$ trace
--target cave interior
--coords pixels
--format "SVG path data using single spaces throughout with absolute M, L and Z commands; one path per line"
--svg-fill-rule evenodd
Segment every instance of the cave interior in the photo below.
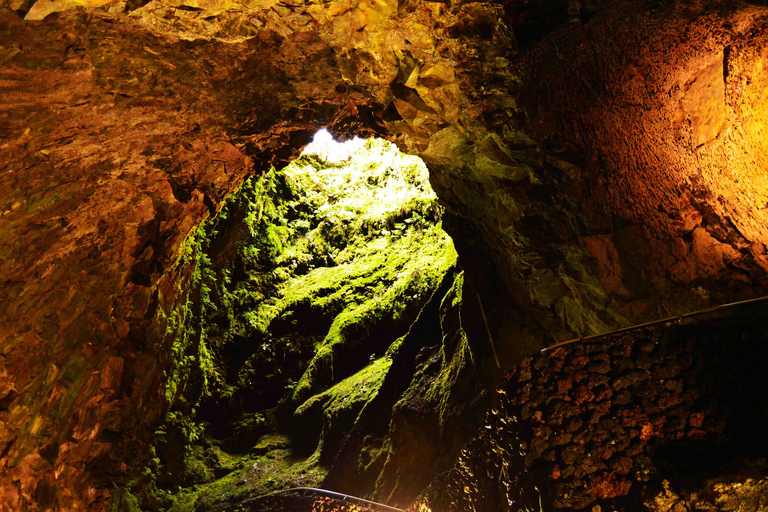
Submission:
M 749 0 L 0 0 L 0 511 L 182 512 L 187 511 L 631 512 L 768 511 L 768 173 L 768 2 Z

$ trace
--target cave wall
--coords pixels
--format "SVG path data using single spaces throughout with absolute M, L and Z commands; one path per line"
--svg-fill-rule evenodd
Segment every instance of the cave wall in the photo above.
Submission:
M 2 173 L 1 319 L 2 323 L 2 456 L 4 465 L 1 502 L 12 511 L 31 506 L 97 509 L 105 505 L 106 487 L 119 482 L 140 462 L 153 427 L 166 407 L 164 390 L 170 345 L 160 352 L 163 331 L 150 322 L 161 300 L 168 308 L 177 299 L 172 289 L 160 296 L 160 287 L 175 277 L 160 278 L 170 269 L 186 236 L 198 222 L 220 207 L 221 201 L 252 171 L 291 157 L 312 135 L 316 125 L 300 121 L 297 108 L 304 103 L 304 115 L 333 121 L 333 114 L 354 124 L 354 114 L 341 105 L 329 115 L 316 105 L 307 105 L 300 91 L 305 78 L 318 95 L 329 101 L 336 95 L 334 81 L 320 81 L 309 72 L 331 55 L 327 47 L 314 40 L 299 54 L 266 60 L 272 41 L 252 40 L 237 47 L 155 35 L 133 22 L 100 13 L 70 12 L 45 22 L 25 23 L 8 10 L 0 10 L 3 54 Z M 239 136 L 238 127 L 258 122 L 247 118 L 242 110 L 255 111 L 271 131 Z M 288 62 L 307 64 L 289 88 L 278 71 Z M 344 96 L 357 108 L 367 101 L 350 92 Z
M 467 268 L 487 268 L 502 278 L 501 300 L 492 306 L 501 345 L 541 344 L 655 318 L 764 293 L 765 285 L 763 189 L 765 110 L 765 74 L 760 71 L 765 53 L 765 8 L 746 4 L 658 2 L 583 2 L 566 12 L 565 2 L 549 2 L 506 13 L 517 51 L 510 62 L 514 75 L 505 85 L 514 104 L 507 116 L 483 114 L 488 135 L 453 139 L 454 162 L 432 161 L 438 194 L 459 205 L 464 216 L 449 226 Z M 476 280 L 482 296 L 493 296 L 493 284 Z M 477 59 L 475 66 L 496 61 L 492 55 Z M 460 175 L 474 188 L 454 186 Z M 494 75 L 476 68 L 475 77 Z M 491 88 L 477 85 L 472 93 Z
M 542 510 L 758 510 L 766 492 L 765 457 L 768 447 L 764 436 L 768 415 L 761 391 L 766 389 L 765 312 L 760 308 L 751 307 L 684 325 L 674 322 L 565 346 L 526 358 L 521 365 L 511 370 L 484 422 L 479 437 L 466 446 L 453 469 L 435 481 L 427 493 L 408 510 L 461 511 Z
M 168 353 L 159 353 L 153 312 L 176 299 L 158 290 L 186 235 L 250 174 L 290 160 L 318 126 L 327 125 L 337 134 L 384 135 L 429 164 L 434 187 L 446 208 L 445 226 L 455 241 L 467 278 L 465 328 L 488 381 L 499 378 L 480 310 L 481 303 L 504 368 L 549 342 L 765 292 L 765 200 L 766 50 L 765 9 L 749 2 L 518 2 L 496 3 L 366 2 L 218 4 L 156 0 L 140 7 L 117 1 L 98 10 L 74 9 L 50 15 L 23 2 L 4 2 L 0 14 L 0 162 L 0 244 L 2 355 L 0 362 L 0 457 L 3 467 L 0 501 L 12 510 L 33 505 L 96 509 L 106 504 L 108 484 L 132 472 L 153 424 L 166 408 L 164 384 Z
M 733 279 L 750 286 L 765 287 L 765 220 L 762 207 L 764 181 L 756 172 L 765 166 L 765 101 L 765 76 L 760 69 L 767 53 L 763 9 L 735 4 L 647 4 L 636 10 L 614 2 L 581 13 L 588 20 L 554 31 L 520 58 L 525 82 L 519 100 L 529 117 L 524 131 L 542 142 L 545 153 L 559 156 L 587 172 L 574 197 L 584 200 L 580 208 L 594 231 L 581 236 L 580 245 L 603 267 L 595 273 L 608 296 L 617 302 L 619 314 L 633 321 L 651 311 L 674 313 L 692 309 L 708 301 L 718 303 L 734 299 Z M 681 287 L 697 288 L 701 298 L 686 296 Z M 569 158 L 576 153 L 583 163 Z

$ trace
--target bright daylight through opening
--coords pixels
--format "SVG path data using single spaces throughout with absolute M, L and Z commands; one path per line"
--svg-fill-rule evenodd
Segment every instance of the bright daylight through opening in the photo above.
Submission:
M 158 485 L 176 499 L 190 500 L 204 508 L 218 502 L 223 495 L 239 500 L 295 486 L 320 486 L 356 424 L 367 415 L 380 414 L 383 426 L 390 422 L 391 410 L 374 404 L 398 353 L 418 351 L 427 340 L 406 335 L 425 307 L 439 308 L 448 289 L 454 305 L 461 293 L 461 278 L 452 241 L 441 227 L 441 210 L 429 182 L 428 170 L 419 158 L 402 154 L 392 143 L 379 139 L 336 142 L 322 130 L 294 163 L 250 179 L 195 233 L 179 266 L 180 276 L 188 275 L 188 295 L 171 314 L 167 336 L 174 338 L 175 365 L 166 394 L 172 406 L 158 437 Z M 368 437 L 359 449 L 365 467 L 381 469 L 387 461 L 388 430 Z M 440 401 L 448 378 L 457 378 L 449 360 L 431 396 Z M 465 357 L 468 345 L 460 327 L 453 326 L 457 357 Z M 407 375 L 386 380 L 392 386 L 405 389 L 411 377 Z M 183 474 L 183 492 L 171 492 Z M 432 345 L 442 343 L 438 324 Z

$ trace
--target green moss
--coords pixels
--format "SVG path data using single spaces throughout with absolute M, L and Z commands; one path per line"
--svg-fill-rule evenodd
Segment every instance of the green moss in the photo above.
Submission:
M 383 466 L 388 454 L 390 446 L 387 438 L 383 439 L 373 436 L 366 436 L 363 441 L 358 460 L 358 470 L 361 474 L 365 474 L 373 472 L 378 472 Z
M 289 444 L 288 439 L 277 436 L 270 436 L 263 444 L 271 447 L 258 455 L 250 455 L 239 457 L 234 464 L 236 469 L 225 476 L 213 482 L 186 489 L 175 494 L 173 506 L 169 510 L 175 512 L 185 512 L 193 510 L 219 510 L 223 504 L 232 504 L 282 489 L 299 486 L 319 486 L 327 471 L 317 465 L 317 456 L 302 458 L 295 458 L 290 449 L 285 447 Z
M 250 455 L 261 456 L 273 451 L 283 449 L 289 448 L 291 442 L 285 436 L 273 434 L 269 434 L 261 437 L 255 445 L 251 448 Z
M 295 415 L 301 415 L 311 408 L 320 405 L 326 414 L 332 414 L 343 408 L 347 408 L 359 403 L 361 407 L 375 396 L 392 362 L 385 358 L 379 358 L 353 375 L 343 380 L 327 390 L 310 398 L 296 409 Z
M 440 228 L 440 211 L 429 185 L 426 168 L 412 157 L 399 156 L 393 145 L 383 141 L 360 143 L 377 156 L 372 161 L 354 156 L 345 162 L 330 164 L 318 155 L 304 155 L 293 165 L 247 181 L 226 200 L 221 210 L 190 233 L 169 276 L 172 287 L 162 288 L 156 323 L 165 333 L 160 351 L 169 350 L 172 358 L 166 372 L 166 397 L 169 407 L 164 423 L 157 429 L 158 487 L 169 489 L 180 483 L 188 488 L 175 494 L 174 510 L 185 510 L 231 496 L 250 496 L 290 484 L 317 483 L 324 471 L 318 464 L 320 455 L 303 459 L 294 457 L 288 446 L 277 446 L 262 436 L 264 446 L 252 446 L 255 439 L 292 418 L 295 405 L 297 417 L 317 409 L 327 429 L 342 429 L 376 393 L 392 363 L 382 354 L 392 354 L 399 340 L 458 259 L 450 239 Z M 372 443 L 360 463 L 366 468 L 378 467 L 385 446 Z M 220 479 L 210 483 L 213 474 Z
M 441 305 L 441 309 L 445 310 L 450 307 L 456 307 L 460 306 L 463 299 L 464 271 L 457 273 L 456 275 L 450 291 L 446 295 Z
M 196 488 L 185 488 L 179 490 L 173 494 L 172 502 L 167 512 L 188 512 L 194 510 L 196 502 L 200 491 Z
M 293 392 L 293 401 L 301 401 L 321 387 L 333 381 L 333 356 L 349 351 L 365 341 L 374 327 L 386 319 L 398 320 L 406 316 L 413 320 L 420 307 L 437 287 L 444 274 L 456 264 L 456 254 L 451 242 L 438 225 L 423 232 L 411 232 L 396 240 L 377 239 L 364 248 L 357 248 L 356 255 L 344 254 L 341 258 L 349 258 L 346 263 L 296 282 L 296 288 L 283 299 L 288 301 L 305 300 L 307 296 L 321 307 L 332 308 L 341 304 L 343 308 L 335 318 L 325 338 Z
M 439 414 L 441 429 L 445 425 L 450 409 L 456 402 L 456 396 L 466 396 L 468 391 L 466 387 L 471 379 L 471 375 L 475 368 L 475 361 L 465 332 L 461 326 L 460 319 L 446 321 L 450 317 L 457 318 L 463 292 L 463 271 L 455 276 L 453 285 L 441 302 L 441 328 L 444 335 L 440 349 L 440 358 L 441 366 L 439 372 L 427 390 L 425 396 L 427 401 L 435 404 Z
M 375 398 L 384 380 L 391 365 L 391 361 L 383 357 L 371 362 L 368 366 L 324 391 L 310 398 L 295 410 L 294 417 L 305 436 L 320 438 L 316 446 L 312 446 L 319 455 L 321 461 L 327 461 L 333 458 L 346 433 L 352 429 L 364 407 Z
M 475 363 L 465 332 L 461 331 L 459 343 L 451 358 L 445 352 L 445 346 L 441 347 L 443 357 L 441 370 L 437 377 L 428 390 L 426 396 L 427 400 L 437 404 L 441 426 L 445 425 L 448 413 L 455 395 L 461 396 L 459 381 L 469 372 L 473 371 Z
M 122 488 L 114 492 L 111 499 L 110 508 L 110 512 L 142 512 L 137 499 L 129 490 Z

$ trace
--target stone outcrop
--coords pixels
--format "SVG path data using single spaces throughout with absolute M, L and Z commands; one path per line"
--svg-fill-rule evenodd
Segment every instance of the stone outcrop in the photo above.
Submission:
M 0 375 L 0 504 L 15 511 L 27 507 L 99 510 L 108 505 L 110 484 L 128 479 L 152 437 L 152 425 L 162 416 L 170 353 L 159 353 L 154 313 L 177 298 L 159 293 L 158 284 L 177 259 L 182 240 L 249 175 L 292 160 L 320 125 L 339 135 L 383 135 L 428 163 L 434 188 L 446 208 L 445 227 L 454 239 L 466 277 L 462 319 L 485 386 L 501 378 L 490 348 L 494 342 L 503 369 L 551 342 L 766 292 L 766 138 L 768 33 L 765 6 L 708 0 L 697 3 L 616 1 L 400 2 L 211 2 L 164 0 L 106 3 L 97 10 L 56 2 L 3 0 L 0 16 Z
M 453 470 L 437 480 L 423 498 L 408 510 L 458 511 L 539 510 L 688 510 L 695 505 L 695 510 L 758 510 L 766 495 L 765 435 L 768 414 L 759 391 L 766 388 L 765 312 L 749 308 L 733 316 L 699 320 L 689 325 L 662 325 L 560 347 L 525 359 L 520 366 L 512 370 L 484 421 L 480 436 L 467 445 Z

